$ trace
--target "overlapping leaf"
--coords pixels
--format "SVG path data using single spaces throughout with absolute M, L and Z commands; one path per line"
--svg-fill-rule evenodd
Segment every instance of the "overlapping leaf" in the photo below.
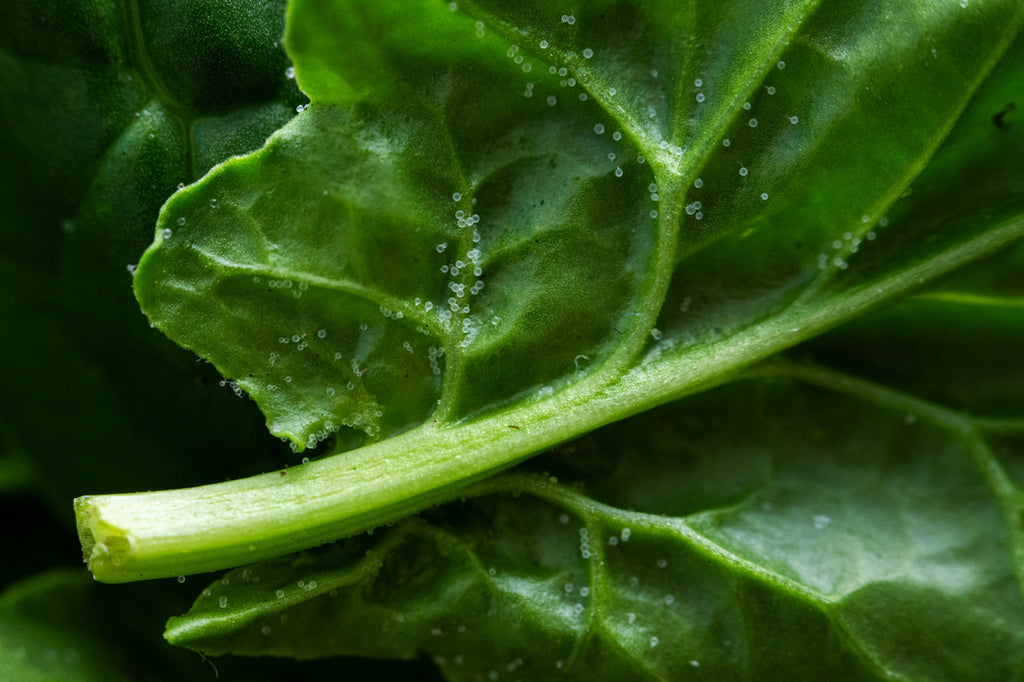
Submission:
M 413 429 L 411 436 L 362 450 L 335 467 L 358 472 L 335 487 L 364 502 L 345 532 L 454 495 L 454 488 L 583 430 L 649 408 L 845 321 L 1022 234 L 1024 140 L 1016 109 L 1022 66 L 1021 9 L 1013 2 L 646 3 L 346 2 L 294 2 L 287 36 L 299 83 L 314 103 L 255 155 L 226 164 L 168 204 L 136 284 L 147 313 L 171 338 L 201 354 L 260 403 L 273 432 L 305 448 L 339 429 L 336 451 Z M 449 679 L 593 677 L 597 679 L 1013 679 L 1023 674 L 1021 397 L 1019 248 L 888 310 L 837 330 L 728 386 L 576 440 L 518 472 L 478 484 L 465 500 L 321 551 L 237 570 L 217 581 L 167 633 L 174 642 L 211 652 L 414 657 L 428 652 Z M 148 240 L 155 211 L 174 187 L 259 144 L 302 102 L 290 87 L 278 41 L 281 4 L 119 3 L 8 4 L 0 12 L 0 118 L 11 131 L 2 170 L 3 302 L 5 369 L 0 463 L 31 460 L 34 472 L 0 477 L 65 497 L 70 489 L 154 487 L 216 477 L 210 453 L 230 451 L 244 474 L 265 466 L 259 426 L 200 386 L 182 390 L 193 359 L 158 344 L 133 310 L 125 270 Z M 131 610 L 62 575 L 10 591 L 0 601 L 1 668 L 18 679 L 113 679 L 134 665 L 155 676 L 165 652 L 125 649 L 110 632 L 138 634 Z M 323 468 L 289 471 L 326 498 L 333 485 Z M 110 633 L 89 627 L 92 613 L 105 613 Z M 205 466 L 182 466 L 184 452 Z
M 69 497 L 88 489 L 126 490 L 203 481 L 231 454 L 227 444 L 248 444 L 235 461 L 264 461 L 275 449 L 250 409 L 216 384 L 221 377 L 153 333 L 137 310 L 129 272 L 152 237 L 152 227 L 160 206 L 180 183 L 188 183 L 227 157 L 257 149 L 271 132 L 290 119 L 303 99 L 286 73 L 287 59 L 281 46 L 284 2 L 213 6 L 176 2 L 143 3 L 84 0 L 79 2 L 5 3 L 0 12 L 0 122 L 4 129 L 3 159 L 0 163 L 0 232 L 5 246 L 0 254 L 0 314 L 4 363 L 0 418 L 9 437 L 38 473 L 36 484 L 63 511 Z
M 612 2 L 572 9 L 426 1 L 414 3 L 293 3 L 287 39 L 299 82 L 314 104 L 257 154 L 225 165 L 165 207 L 156 243 L 143 261 L 135 288 L 145 311 L 165 334 L 209 359 L 258 402 L 273 432 L 307 448 L 345 426 L 377 439 L 425 422 L 455 422 L 533 394 L 548 396 L 587 376 L 604 385 L 615 383 L 645 349 L 661 360 L 642 373 L 652 392 L 665 396 L 686 391 L 685 367 L 707 365 L 708 343 L 735 357 L 714 374 L 798 340 L 1018 235 L 1022 195 L 1012 173 L 994 187 L 992 175 L 1020 165 L 1020 132 L 991 124 L 993 106 L 1011 95 L 1021 49 L 1002 59 L 1022 20 L 1015 3 L 909 6 L 904 3 L 661 4 Z M 932 197 L 958 183 L 955 167 L 966 162 L 990 170 L 959 190 L 966 195 L 957 214 L 938 212 Z
M 193 653 L 167 646 L 159 636 L 162 611 L 180 608 L 180 600 L 190 586 L 171 583 L 142 585 L 112 590 L 93 581 L 77 568 L 46 571 L 6 588 L 0 597 L 0 678 L 14 682 L 157 682 L 182 679 L 212 681 L 219 679 L 265 680 L 271 682 L 301 679 L 327 679 L 341 675 L 364 677 L 368 669 L 401 680 L 402 666 L 377 662 L 371 668 L 361 661 L 337 662 L 258 661 L 240 658 L 213 662 Z M 423 679 L 430 680 L 429 670 Z
M 1006 486 L 984 422 L 861 379 L 802 364 L 770 367 L 766 374 L 608 427 L 533 462 L 535 474 L 519 473 L 493 479 L 476 489 L 472 499 L 322 551 L 233 571 L 205 591 L 187 615 L 168 623 L 170 641 L 210 652 L 302 656 L 348 655 L 407 657 L 428 651 L 449 679 L 692 679 L 1005 680 L 1023 670 L 1024 608 L 1019 517 L 1024 501 L 1020 487 Z

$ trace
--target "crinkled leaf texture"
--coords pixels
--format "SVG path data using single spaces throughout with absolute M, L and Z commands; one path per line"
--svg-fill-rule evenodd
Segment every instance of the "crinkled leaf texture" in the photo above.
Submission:
M 0 343 L 4 359 L 0 411 L 2 438 L 24 453 L 37 477 L 36 483 L 66 520 L 67 499 L 88 489 L 125 491 L 192 484 L 237 474 L 239 462 L 251 463 L 255 472 L 268 465 L 276 444 L 260 430 L 259 416 L 217 386 L 218 374 L 151 331 L 132 294 L 130 272 L 148 244 L 161 206 L 172 193 L 226 158 L 258 149 L 272 132 L 292 118 L 305 99 L 285 73 L 289 61 L 282 47 L 285 0 L 205 4 L 182 0 L 137 3 L 133 0 L 17 0 L 0 5 L 0 126 L 4 131 L 0 164 Z
M 1019 76 L 1019 54 L 1007 59 L 1002 79 L 991 74 L 1021 25 L 1021 5 L 995 0 L 962 8 L 955 3 L 671 3 L 607 2 L 557 10 L 546 3 L 298 2 L 290 4 L 287 42 L 300 85 L 314 103 L 256 154 L 225 164 L 164 206 L 156 242 L 141 262 L 135 293 L 152 321 L 171 338 L 207 358 L 260 404 L 271 431 L 305 449 L 343 428 L 376 440 L 426 423 L 433 429 L 550 396 L 624 393 L 614 406 L 589 408 L 591 425 L 682 393 L 738 365 L 766 356 L 1019 235 L 1021 196 L 1011 169 L 1020 169 L 1020 134 L 992 123 Z M 936 196 L 961 195 L 952 210 L 937 205 Z M 964 185 L 963 166 L 978 168 Z
M 332 457 L 257 480 L 193 493 L 154 493 L 146 516 L 82 505 L 96 574 L 117 581 L 235 565 L 336 539 L 460 494 L 466 499 L 316 552 L 238 569 L 209 587 L 188 615 L 169 623 L 169 640 L 214 653 L 409 657 L 428 651 L 450 679 L 1013 679 L 1024 674 L 1024 638 L 1020 364 L 1008 360 L 1020 346 L 1019 250 L 848 327 L 839 326 L 1024 235 L 1024 128 L 1013 119 L 1024 64 L 1023 9 L 1017 2 L 602 2 L 555 8 L 543 3 L 292 1 L 286 43 L 310 106 L 252 155 L 227 162 L 168 202 L 135 281 L 136 295 L 156 327 L 209 360 L 259 404 L 273 433 L 307 449 L 336 434 Z M 189 521 L 225 511 L 221 525 L 148 573 L 135 561 L 179 536 L 146 534 L 186 504 Z M 599 430 L 509 474 L 480 480 L 551 445 L 716 384 L 728 384 Z M 753 364 L 819 335 L 786 358 Z
M 0 595 L 0 678 L 6 682 L 166 682 L 170 680 L 258 680 L 262 682 L 367 678 L 367 670 L 380 673 L 387 679 L 395 679 L 402 671 L 395 665 L 368 664 L 361 660 L 307 662 L 300 664 L 290 660 L 221 659 L 214 663 L 189 651 L 170 647 L 159 637 L 164 613 L 181 607 L 183 596 L 191 587 L 173 582 L 149 583 L 113 588 L 95 582 L 79 569 L 65 568 L 45 571 L 7 587 Z
M 1024 251 L 1019 247 L 945 280 L 923 294 L 841 328 L 747 372 L 730 384 L 604 428 L 467 491 L 464 500 L 320 550 L 233 571 L 204 590 L 189 613 L 168 622 L 168 640 L 208 652 L 316 657 L 343 654 L 404 658 L 427 652 L 451 680 L 503 679 L 1018 680 L 1024 669 L 1024 363 L 1000 363 L 1000 351 L 1024 346 L 1024 320 L 1016 278 Z M 999 377 L 984 376 L 994 359 Z
M 276 654 L 303 657 L 342 654 L 407 657 L 428 651 L 451 680 L 502 679 L 682 680 L 686 679 L 1007 680 L 1024 670 L 1024 601 L 1011 547 L 1023 548 L 1021 529 L 1010 525 L 1024 508 L 1021 491 L 990 473 L 1000 467 L 985 424 L 886 387 L 806 364 L 768 365 L 741 381 L 613 425 L 538 459 L 534 472 L 501 475 L 472 489 L 467 500 L 324 550 L 233 571 L 204 591 L 187 616 L 170 620 L 168 639 L 212 653 Z
M 342 458 L 324 458 L 278 480 L 277 475 L 134 499 L 78 499 L 79 530 L 93 571 L 104 580 L 128 580 L 230 567 L 334 540 L 451 498 L 461 488 L 578 434 L 721 382 L 731 373 L 835 326 L 1014 241 L 1024 233 L 1024 141 L 1011 107 L 1022 69 L 1020 3 L 995 0 L 964 7 L 947 3 L 734 3 L 685 6 L 615 1 L 564 14 L 533 6 L 492 7 L 486 3 L 305 3 L 290 4 L 286 38 L 298 81 L 314 102 L 253 155 L 225 162 L 163 206 L 155 242 L 141 260 L 135 293 L 156 327 L 212 363 L 264 410 L 270 431 L 303 450 L 337 434 L 330 451 L 351 450 Z

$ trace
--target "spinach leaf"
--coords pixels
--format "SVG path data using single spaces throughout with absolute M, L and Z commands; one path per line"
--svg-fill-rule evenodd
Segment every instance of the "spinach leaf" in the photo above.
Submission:
M 214 654 L 407 657 L 428 651 L 448 679 L 716 679 L 1012 680 L 1024 670 L 1024 487 L 1021 365 L 1001 355 L 1024 345 L 1018 288 L 1020 247 L 984 260 L 891 307 L 869 315 L 745 372 L 721 387 L 607 426 L 465 491 L 462 500 L 328 547 L 232 571 L 204 591 L 187 614 L 168 622 L 169 641 Z
M 405 657 L 428 651 L 449 679 L 693 679 L 1006 680 L 1021 672 L 1024 637 L 1024 533 L 1019 525 L 1024 495 L 1002 468 L 994 424 L 880 385 L 804 362 L 777 362 L 749 372 L 748 378 L 599 430 L 531 462 L 532 469 L 495 477 L 466 491 L 467 499 L 323 550 L 234 570 L 205 590 L 187 615 L 168 622 L 168 640 L 212 653 L 272 654 L 301 657 L 346 654 Z M 1018 417 L 1014 428 L 1018 441 L 1024 425 Z M 1020 443 L 1007 455 L 1020 460 Z
M 35 474 L 35 486 L 67 520 L 67 499 L 90 489 L 128 491 L 167 485 L 187 485 L 238 474 L 239 466 L 250 460 L 253 472 L 280 455 L 246 404 L 219 390 L 217 373 L 153 332 L 140 314 L 129 284 L 140 253 L 150 241 L 159 207 L 180 183 L 192 182 L 217 161 L 258 148 L 269 134 L 292 117 L 304 98 L 286 74 L 288 60 L 280 44 L 284 21 L 282 0 L 202 9 L 189 2 L 144 3 L 84 0 L 72 2 L 9 2 L 0 7 L 0 120 L 5 130 L 0 181 L 0 276 L 4 391 L 0 392 L 0 420 L 15 450 L 24 451 Z M 167 81 L 184 75 L 195 79 L 193 87 L 209 94 L 191 98 Z M 234 456 L 231 445 L 241 445 L 247 452 Z M 68 456 L 71 445 L 80 456 Z
M 129 272 L 150 240 L 159 207 L 180 183 L 190 182 L 223 159 L 256 149 L 306 101 L 286 74 L 287 58 L 281 47 L 284 1 L 236 3 L 203 9 L 193 2 L 23 1 L 0 3 L 0 241 L 0 505 L 5 546 L 0 574 L 0 679 L 15 681 L 214 679 L 214 669 L 196 655 L 163 647 L 159 635 L 165 615 L 183 609 L 186 586 L 178 586 L 179 598 L 168 601 L 166 585 L 153 584 L 120 593 L 102 588 L 80 570 L 80 553 L 67 501 L 86 490 L 130 491 L 169 485 L 187 485 L 260 470 L 281 460 L 282 450 L 265 433 L 251 407 L 218 387 L 218 373 L 153 332 L 139 313 Z M 323 666 L 219 664 L 224 673 L 236 668 L 245 679 L 285 680 L 297 674 L 323 675 Z M 207 95 L 189 100 L 163 82 L 185 72 Z
M 7 552 L 0 578 L 0 677 L 22 680 L 237 678 L 267 680 L 444 675 L 448 678 L 999 680 L 1024 677 L 1024 504 L 1021 288 L 1024 130 L 1019 124 L 1024 10 L 1010 0 L 725 3 L 604 0 L 589 3 L 296 0 L 274 3 L 80 0 L 0 5 L 0 290 L 0 491 Z M 99 580 L 117 582 L 227 568 L 164 633 L 172 643 L 226 657 L 213 661 L 159 643 L 160 622 L 192 598 L 194 579 L 109 587 L 57 566 L 75 563 L 65 502 L 81 492 L 175 488 L 271 470 L 267 475 L 185 490 L 81 497 L 75 504 L 86 557 Z
M 103 580 L 118 581 L 216 569 L 280 555 L 357 532 L 457 495 L 463 487 L 575 435 L 724 381 L 738 370 L 850 319 L 1021 236 L 1021 131 L 992 121 L 1019 83 L 1024 47 L 1017 37 L 1024 14 L 1016 2 L 911 7 L 897 2 L 670 5 L 612 1 L 562 14 L 544 6 L 489 3 L 295 3 L 289 5 L 287 45 L 310 106 L 251 155 L 224 163 L 163 206 L 154 244 L 141 261 L 135 292 L 153 323 L 178 343 L 208 359 L 266 413 L 269 429 L 303 451 L 339 433 L 330 451 L 353 450 L 288 471 L 198 489 L 129 497 L 87 497 L 77 500 L 80 531 L 93 572 Z
M 180 609 L 188 585 L 151 583 L 113 588 L 94 582 L 81 570 L 62 569 L 43 572 L 7 588 L 0 596 L 0 678 L 14 682 L 82 682 L 91 681 L 157 682 L 169 680 L 263 680 L 267 682 L 285 682 L 367 675 L 368 664 L 360 661 L 336 662 L 259 661 L 241 658 L 212 660 L 188 651 L 167 646 L 159 636 L 164 612 Z M 371 669 L 392 679 L 404 679 L 405 666 L 377 662 Z M 431 680 L 429 673 L 418 679 Z

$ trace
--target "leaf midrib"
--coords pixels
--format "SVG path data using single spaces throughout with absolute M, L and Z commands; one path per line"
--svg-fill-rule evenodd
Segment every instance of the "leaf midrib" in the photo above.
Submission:
M 402 313 L 402 317 L 422 326 L 430 331 L 440 341 L 444 333 L 437 325 L 435 316 L 423 316 L 421 308 L 409 305 L 405 299 L 387 294 L 379 290 L 347 278 L 332 278 L 294 270 L 278 265 L 263 265 L 247 264 L 229 260 L 203 249 L 193 246 L 194 252 L 211 266 L 215 266 L 224 271 L 237 273 L 237 276 L 263 276 L 271 280 L 292 281 L 319 289 L 343 293 L 357 297 L 392 311 Z

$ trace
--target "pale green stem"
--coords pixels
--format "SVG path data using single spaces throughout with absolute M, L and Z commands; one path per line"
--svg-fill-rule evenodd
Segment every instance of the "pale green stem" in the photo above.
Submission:
M 415 430 L 351 452 L 281 471 L 233 481 L 186 489 L 146 493 L 88 496 L 75 500 L 78 528 L 86 559 L 97 580 L 122 582 L 218 570 L 286 554 L 354 534 L 457 496 L 462 488 L 556 444 L 600 426 L 722 382 L 741 369 L 909 291 L 913 287 L 1022 236 L 1024 222 L 1012 222 L 917 266 L 864 288 L 839 294 L 811 308 L 793 306 L 766 321 L 709 345 L 664 350 L 659 358 L 613 374 L 598 372 L 543 399 L 529 397 L 505 411 L 475 421 L 439 427 L 429 423 Z

